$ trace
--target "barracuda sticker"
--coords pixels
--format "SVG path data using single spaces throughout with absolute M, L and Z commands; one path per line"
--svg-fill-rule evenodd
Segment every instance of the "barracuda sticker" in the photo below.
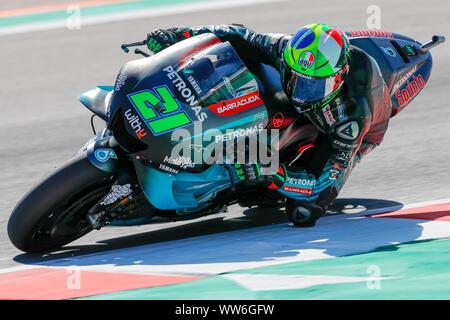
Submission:
M 147 126 L 155 136 L 167 133 L 179 128 L 192 124 L 193 123 L 184 110 L 180 110 L 180 105 L 173 94 L 167 86 L 158 86 L 160 87 L 155 87 L 151 90 L 145 90 L 133 93 L 128 95 L 128 98 L 134 108 L 144 121 Z M 138 117 L 132 115 L 130 108 L 124 113 L 131 127 L 135 130 L 136 134 L 139 139 L 146 135 L 145 131 L 142 131 L 142 124 Z
M 235 98 L 218 102 L 207 107 L 211 110 L 211 111 L 220 116 L 230 116 L 258 106 L 262 104 L 262 100 L 258 92 L 254 92 Z

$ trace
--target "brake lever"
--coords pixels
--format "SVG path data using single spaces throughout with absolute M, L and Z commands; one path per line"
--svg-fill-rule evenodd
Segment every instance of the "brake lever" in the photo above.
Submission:
M 139 49 L 135 49 L 134 52 L 136 54 L 140 54 L 144 56 L 145 57 L 150 57 L 150 54 L 147 53 Z
M 128 44 L 123 44 L 122 43 L 121 48 L 125 53 L 129 53 L 129 47 L 139 46 L 144 45 L 146 45 L 147 40 L 144 40 L 140 42 L 136 42 Z

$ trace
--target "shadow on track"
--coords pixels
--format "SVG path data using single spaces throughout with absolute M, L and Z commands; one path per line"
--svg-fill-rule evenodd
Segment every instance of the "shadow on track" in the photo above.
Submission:
M 171 241 L 215 234 L 252 228 L 266 226 L 289 222 L 282 208 L 262 208 L 254 207 L 249 209 L 243 209 L 243 215 L 235 217 L 227 218 L 225 213 L 219 216 L 213 216 L 209 219 L 200 221 L 192 220 L 192 222 L 181 225 L 170 227 L 161 224 L 161 229 L 144 232 L 131 235 L 117 237 L 99 241 L 94 244 L 84 245 L 67 245 L 57 252 L 44 254 L 20 254 L 13 258 L 16 262 L 24 264 L 36 264 L 51 265 L 53 260 L 78 257 L 90 254 L 145 245 L 160 243 Z M 400 203 L 388 200 L 374 199 L 337 199 L 333 205 L 328 210 L 327 215 L 349 214 L 363 214 L 371 212 L 378 209 L 387 208 L 391 211 L 401 209 L 403 205 Z

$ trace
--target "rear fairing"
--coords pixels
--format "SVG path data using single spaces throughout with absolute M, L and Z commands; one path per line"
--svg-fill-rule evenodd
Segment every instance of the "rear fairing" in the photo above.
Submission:
M 430 52 L 421 54 L 419 50 L 421 43 L 403 35 L 387 32 L 374 30 L 347 31 L 351 44 L 363 50 L 375 59 L 379 66 L 385 82 L 390 94 L 390 101 L 392 105 L 392 115 L 396 114 L 410 104 L 413 99 L 423 90 L 429 78 L 432 67 L 432 58 Z

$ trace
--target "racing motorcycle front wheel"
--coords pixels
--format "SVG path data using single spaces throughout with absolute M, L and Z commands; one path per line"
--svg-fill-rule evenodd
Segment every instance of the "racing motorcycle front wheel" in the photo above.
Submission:
M 26 195 L 22 199 L 15 207 L 8 221 L 8 236 L 16 248 L 28 253 L 42 253 L 57 249 L 85 235 L 93 229 L 87 217 L 88 210 L 104 197 L 110 190 L 112 182 L 113 174 L 101 170 L 92 165 L 88 159 L 86 153 L 81 153 L 42 181 Z

